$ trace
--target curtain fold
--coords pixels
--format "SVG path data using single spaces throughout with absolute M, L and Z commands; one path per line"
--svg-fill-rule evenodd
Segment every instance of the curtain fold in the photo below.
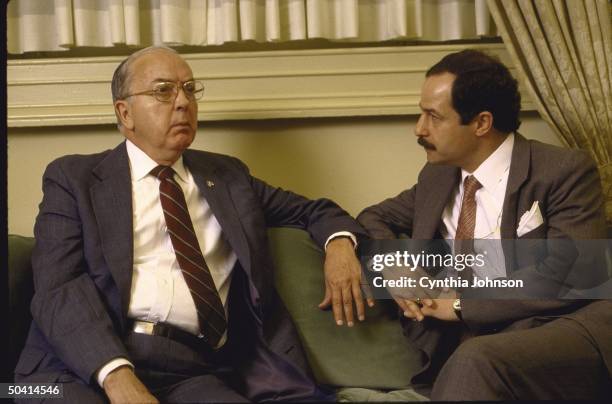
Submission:
M 372 42 L 400 39 L 435 41 L 470 39 L 497 35 L 485 0 L 52 0 L 11 0 L 7 7 L 8 52 L 14 54 L 37 51 L 57 51 L 81 47 L 146 46 L 154 44 L 204 46 L 243 41 L 276 42 L 321 38 L 333 41 Z
M 510 55 L 541 115 L 553 128 L 563 143 L 569 147 L 586 150 L 598 164 L 605 198 L 607 221 L 612 224 L 612 55 L 611 4 L 606 0 L 488 0 L 488 6 Z

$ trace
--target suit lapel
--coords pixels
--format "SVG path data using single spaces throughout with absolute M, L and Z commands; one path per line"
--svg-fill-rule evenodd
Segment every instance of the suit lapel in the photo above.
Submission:
M 530 168 L 531 153 L 528 141 L 517 132 L 515 136 L 508 181 L 504 200 L 501 224 L 501 239 L 512 239 L 516 238 L 517 219 L 517 215 L 519 191 L 524 182 L 528 179 Z
M 514 244 L 517 237 L 516 231 L 518 223 L 517 222 L 518 206 L 521 187 L 528 178 L 530 170 L 531 152 L 530 146 L 528 141 L 517 132 L 515 136 L 508 181 L 504 200 L 500 230 L 506 265 L 506 269 L 512 271 L 516 261 Z
M 210 165 L 210 161 L 199 158 L 188 149 L 183 156 L 184 161 L 192 174 L 195 182 L 203 196 L 208 203 L 215 217 L 221 226 L 223 233 L 233 250 L 236 254 L 240 263 L 245 271 L 250 275 L 251 273 L 251 261 L 250 252 L 245 234 L 231 196 L 229 187 L 232 185 L 224 178 L 224 174 Z
M 93 171 L 94 175 L 101 181 L 91 187 L 90 192 L 96 219 L 100 233 L 102 251 L 120 293 L 122 314 L 121 318 L 122 322 L 127 315 L 130 296 L 133 266 L 133 237 L 131 184 L 129 162 L 125 142 L 115 148 Z
M 425 187 L 419 194 L 416 204 L 416 216 L 420 219 L 415 227 L 413 238 L 418 239 L 430 239 L 435 237 L 440 228 L 441 218 L 445 207 L 453 191 L 459 182 L 460 178 L 460 169 L 448 166 L 442 167 L 436 167 L 432 166 L 431 168 L 437 170 L 443 170 L 443 172 L 430 176 L 432 177 L 418 184 Z

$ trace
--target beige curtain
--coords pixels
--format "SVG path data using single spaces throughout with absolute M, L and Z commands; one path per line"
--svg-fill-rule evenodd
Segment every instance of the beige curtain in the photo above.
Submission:
M 440 41 L 477 38 L 497 35 L 485 0 L 11 0 L 7 6 L 8 52 L 14 54 L 37 51 L 57 51 L 80 47 L 147 46 L 153 44 L 204 46 L 240 41 L 274 42 L 320 38 L 336 41 L 370 42 L 397 39 Z
M 612 57 L 611 8 L 609 0 L 489 0 L 488 5 L 505 44 L 543 118 L 553 127 L 563 143 L 569 147 L 587 150 L 599 165 L 606 202 L 606 214 L 608 222 L 612 223 Z

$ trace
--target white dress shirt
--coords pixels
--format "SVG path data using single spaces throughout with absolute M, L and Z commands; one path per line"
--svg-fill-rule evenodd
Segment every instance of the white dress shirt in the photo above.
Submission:
M 511 161 L 512 152 L 514 144 L 514 134 L 509 134 L 499 147 L 472 173 L 461 170 L 462 180 L 454 191 L 442 214 L 442 238 L 451 240 L 455 238 L 463 197 L 463 182 L 467 176 L 472 175 L 478 180 L 482 187 L 476 191 L 475 197 L 476 203 L 476 217 L 474 235 L 474 250 L 476 254 L 483 253 L 486 249 L 485 259 L 486 277 L 495 278 L 506 275 L 504 258 L 501 248 L 493 248 L 493 242 L 488 240 L 497 240 L 501 238 L 500 226 Z M 479 273 L 479 267 L 473 267 L 474 275 L 480 277 L 484 277 L 485 273 Z M 495 242 L 496 247 L 500 242 Z
M 199 334 L 199 326 L 195 305 L 178 263 L 167 228 L 159 196 L 159 179 L 149 174 L 158 164 L 128 139 L 126 143 L 131 175 L 133 222 L 133 270 L 128 315 L 130 319 L 141 320 L 155 323 L 160 322 L 170 324 L 195 335 Z M 224 237 L 220 225 L 211 210 L 209 205 L 200 192 L 188 168 L 184 165 L 182 157 L 171 166 L 176 173 L 175 178 L 183 190 L 188 209 L 200 247 L 209 268 L 227 315 L 227 301 L 232 273 L 237 257 Z M 124 365 L 135 367 L 126 358 L 115 358 L 98 370 L 97 379 L 102 388 L 105 377 L 113 370 Z M 325 248 L 334 237 L 347 236 L 357 245 L 356 237 L 352 233 L 343 231 L 332 234 L 325 243 Z M 218 346 L 222 346 L 227 339 L 227 331 L 222 337 Z
M 128 318 L 157 323 L 161 322 L 170 324 L 195 335 L 199 334 L 198 318 L 194 302 L 177 260 L 167 228 L 159 196 L 160 180 L 149 174 L 158 164 L 128 140 L 127 148 L 131 169 L 134 253 L 131 296 L 128 311 Z M 187 206 L 198 240 L 199 245 L 227 314 L 227 301 L 232 269 L 237 259 L 235 254 L 223 236 L 221 227 L 199 190 L 190 172 L 184 165 L 181 157 L 172 166 L 175 172 L 175 179 L 183 190 Z
M 133 247 L 133 268 L 128 315 L 130 319 L 141 320 L 155 323 L 160 322 L 170 324 L 195 335 L 199 335 L 199 324 L 195 305 L 178 263 L 167 228 L 159 196 L 159 180 L 148 173 L 159 164 L 127 139 L 126 143 L 130 168 L 132 191 Z M 191 174 L 180 157 L 172 166 L 176 174 L 174 178 L 182 188 L 200 248 L 207 264 L 227 315 L 227 302 L 232 270 L 238 258 L 222 235 L 221 227 L 199 190 Z M 127 365 L 134 366 L 124 358 L 118 358 L 111 361 L 101 368 L 96 377 L 101 387 L 108 373 L 120 366 Z M 222 346 L 228 338 L 226 331 L 217 345 Z

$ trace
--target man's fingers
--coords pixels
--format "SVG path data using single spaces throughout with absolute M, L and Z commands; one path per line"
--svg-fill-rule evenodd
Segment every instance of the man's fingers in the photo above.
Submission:
M 411 301 L 407 299 L 399 298 L 394 298 L 395 301 L 398 305 L 402 311 L 404 316 L 410 318 L 416 318 L 416 316 L 417 312 L 414 310 L 413 306 L 410 305 Z
M 335 287 L 331 286 L 329 287 L 331 298 L 328 299 L 327 292 L 324 300 L 319 305 L 320 308 L 328 307 L 331 302 L 335 323 L 340 326 L 346 323 L 350 327 L 354 325 L 354 318 L 355 312 L 353 307 L 353 303 L 355 304 L 358 320 L 365 321 L 365 309 L 364 300 L 361 291 L 359 282 L 357 281 L 350 285 L 348 284 L 341 288 L 337 286 Z M 369 299 L 367 304 L 374 306 L 374 299 Z
M 348 326 L 351 327 L 354 325 L 353 306 L 353 298 L 350 285 L 346 285 L 346 286 L 342 288 L 342 296 L 343 310 Z
M 331 293 L 332 295 L 332 305 L 333 315 L 337 325 L 343 325 L 343 311 L 342 298 L 342 294 L 340 289 L 336 287 L 332 287 Z
M 331 291 L 330 293 L 330 288 L 327 282 L 326 281 L 325 294 L 323 300 L 319 303 L 318 307 L 321 309 L 328 309 L 332 302 Z
M 407 305 L 412 312 L 415 316 L 415 317 L 418 321 L 422 321 L 424 319 L 424 315 L 421 311 L 421 307 L 415 302 L 411 301 L 407 301 Z
M 420 302 L 423 305 L 421 306 L 429 307 L 433 306 L 434 301 L 432 300 L 434 299 L 426 298 L 425 299 L 421 299 Z
M 423 307 L 422 306 L 421 312 L 422 310 L 423 315 L 427 316 L 431 316 L 435 313 L 435 309 L 431 307 L 425 307 L 427 306 Z
M 373 307 L 375 303 L 375 300 L 371 289 L 367 281 L 364 280 L 360 285 L 362 291 L 366 298 L 367 303 L 369 307 Z
M 403 299 L 394 299 L 398 304 L 402 310 L 405 317 L 414 319 L 420 321 L 424 320 L 424 316 L 421 310 L 421 307 L 411 300 Z
M 352 282 L 352 294 L 355 304 L 357 311 L 357 316 L 360 322 L 365 320 L 365 309 L 364 300 L 361 291 L 359 280 Z

